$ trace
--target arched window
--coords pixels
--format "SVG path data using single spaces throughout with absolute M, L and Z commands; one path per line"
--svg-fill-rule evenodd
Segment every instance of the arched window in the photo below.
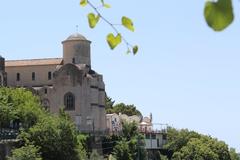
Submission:
M 74 110 L 75 108 L 75 96 L 70 92 L 69 92 L 65 94 L 64 97 L 64 105 L 66 110 Z

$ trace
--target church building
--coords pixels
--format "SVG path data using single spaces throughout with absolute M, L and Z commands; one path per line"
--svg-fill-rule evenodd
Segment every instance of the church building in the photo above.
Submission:
M 105 85 L 103 81 L 103 76 L 94 71 L 91 67 L 91 61 L 90 44 L 92 43 L 79 33 L 75 33 L 62 42 L 63 48 L 63 58 L 57 58 L 32 59 L 26 60 L 6 60 L 0 56 L 0 86 L 19 87 L 27 88 L 31 90 L 40 97 L 42 105 L 52 113 L 58 113 L 60 108 L 62 108 L 69 114 L 79 130 L 86 133 L 93 132 L 104 132 L 106 129 L 105 96 Z

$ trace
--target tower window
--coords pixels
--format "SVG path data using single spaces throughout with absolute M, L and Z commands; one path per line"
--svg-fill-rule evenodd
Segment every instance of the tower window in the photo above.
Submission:
M 35 72 L 32 72 L 32 81 L 35 81 Z
M 73 94 L 69 92 L 65 94 L 64 97 L 64 101 L 65 109 L 68 110 L 74 110 L 75 108 L 75 98 Z
M 20 81 L 20 73 L 17 73 L 16 76 L 16 80 L 19 81 Z
M 47 88 L 45 88 L 44 91 L 45 94 L 47 94 Z
M 48 72 L 48 80 L 51 80 L 52 78 L 52 73 L 50 72 Z
M 75 64 L 75 58 L 72 58 L 72 63 Z

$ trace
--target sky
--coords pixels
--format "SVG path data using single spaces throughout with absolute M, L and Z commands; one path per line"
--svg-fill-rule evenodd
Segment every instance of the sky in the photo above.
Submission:
M 11 0 L 0 0 L 0 54 L 8 60 L 19 59 L 27 59 L 53 57 L 62 57 L 62 42 L 71 34 L 76 32 L 76 24 L 79 32 L 92 41 L 91 48 L 92 68 L 103 75 L 106 86 L 106 93 L 118 103 L 135 104 L 146 117 L 152 112 L 154 123 L 165 123 L 177 128 L 187 128 L 222 140 L 240 152 L 240 126 L 237 122 L 240 118 L 240 47 L 239 43 L 240 23 L 240 8 L 238 0 L 234 1 L 235 6 L 234 10 L 236 15 L 234 23 L 224 31 L 219 33 L 213 31 L 206 25 L 203 15 L 204 1 L 194 1 L 190 0 L 180 1 L 171 1 L 155 0 L 141 1 L 135 0 L 127 1 L 105 0 L 113 8 L 101 10 L 104 17 L 116 24 L 120 23 L 121 17 L 125 15 L 133 19 L 136 31 L 132 33 L 119 26 L 119 30 L 130 43 L 139 45 L 138 56 L 126 55 L 126 45 L 120 45 L 114 51 L 110 50 L 105 40 L 106 35 L 113 30 L 101 20 L 95 29 L 89 29 L 86 14 L 92 10 L 88 7 L 82 9 L 79 5 L 79 0 L 43 0 L 39 1 L 33 0 L 23 0 L 19 1 Z M 97 0 L 91 0 L 97 4 Z

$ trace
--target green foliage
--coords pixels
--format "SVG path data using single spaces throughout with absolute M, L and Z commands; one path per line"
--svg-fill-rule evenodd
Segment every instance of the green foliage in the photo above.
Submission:
M 141 112 L 138 110 L 137 110 L 136 106 L 132 105 L 127 105 L 123 103 L 121 103 L 114 105 L 115 101 L 114 102 L 111 98 L 107 97 L 105 101 L 106 101 L 106 113 L 118 113 L 116 114 L 120 113 L 125 114 L 129 116 L 135 115 L 142 116 Z
M 133 23 L 131 19 L 125 16 L 123 16 L 122 19 L 122 25 L 131 31 L 134 32 L 134 27 Z
M 223 142 L 216 139 L 212 138 L 209 136 L 202 135 L 198 133 L 184 129 L 185 130 L 177 130 L 173 128 L 168 128 L 168 142 L 165 146 L 165 149 L 169 151 L 168 156 L 169 157 L 170 157 L 174 160 L 182 160 L 186 159 L 193 160 L 224 160 L 229 160 L 231 159 L 231 155 L 229 151 L 228 146 Z
M 41 156 L 39 152 L 39 148 L 38 148 L 33 145 L 28 145 L 24 146 L 20 148 L 13 150 L 12 155 L 12 156 L 7 159 L 9 160 L 42 160 Z
M 124 122 L 122 125 L 122 136 L 128 140 L 131 140 L 129 139 L 134 138 L 139 135 L 139 133 L 138 128 L 136 123 L 130 123 Z
M 90 160 L 102 160 L 103 158 L 98 154 L 97 150 L 93 150 L 90 156 Z
M 133 160 L 131 155 L 130 152 L 129 146 L 127 141 L 123 139 L 123 140 L 118 142 L 114 149 L 114 152 L 113 153 L 117 160 Z
M 97 7 L 89 0 L 81 0 L 80 3 L 81 6 L 84 7 L 87 5 L 88 5 L 96 12 L 96 16 L 94 13 L 89 13 L 87 17 L 88 19 L 89 26 L 90 28 L 94 28 L 100 19 L 101 19 L 106 23 L 115 31 L 116 35 L 115 37 L 113 33 L 110 33 L 106 36 L 107 42 L 109 46 L 112 50 L 116 48 L 117 46 L 123 42 L 124 42 L 127 47 L 127 53 L 131 53 L 131 52 L 135 55 L 137 54 L 138 50 L 138 46 L 136 45 L 134 46 L 129 43 L 121 34 L 118 29 L 119 24 L 114 24 L 112 23 L 108 20 L 100 13 L 99 8 L 103 7 L 104 8 L 110 8 L 112 7 L 108 4 L 103 1 L 105 0 L 100 0 L 101 7 Z M 122 16 L 121 21 L 121 25 L 127 29 L 133 32 L 134 32 L 135 29 L 134 28 L 133 21 L 129 18 L 125 16 Z
M 18 88 L 14 89 L 1 87 L 0 90 L 0 127 L 9 127 L 10 122 L 16 120 L 23 125 L 21 126 L 26 129 L 34 125 L 41 117 L 45 115 L 45 112 L 40 105 L 38 97 L 33 96 L 31 91 L 26 91 L 28 90 L 22 88 Z
M 43 159 L 52 160 L 58 159 L 59 160 L 66 160 L 64 159 L 73 160 L 78 160 L 80 159 L 82 154 L 85 154 L 82 152 L 78 152 L 83 150 L 83 147 L 77 142 L 79 142 L 77 136 L 76 130 L 73 123 L 66 118 L 66 117 L 47 116 L 43 118 L 38 122 L 38 123 L 28 130 L 30 131 L 26 133 L 23 132 L 20 137 L 24 140 L 33 144 L 39 147 L 42 154 Z M 85 157 L 84 155 L 81 157 Z
M 205 5 L 204 14 L 206 20 L 208 25 L 213 29 L 216 31 L 220 31 L 224 29 L 231 24 L 234 18 L 233 12 L 232 1 L 230 0 L 219 0 L 215 2 L 213 1 L 207 1 Z
M 108 44 L 111 49 L 113 49 L 119 44 L 122 42 L 122 38 L 121 34 L 118 33 L 117 36 L 115 36 L 111 33 L 109 34 L 108 34 L 106 39 L 107 39 Z
M 235 149 L 234 148 L 230 148 L 229 152 L 230 154 L 231 160 L 240 160 L 240 158 L 238 154 L 237 154 Z
M 136 44 L 133 48 L 133 54 L 136 54 L 138 51 L 138 46 Z
M 80 3 L 81 6 L 85 7 L 88 3 L 88 1 L 86 0 L 81 0 Z
M 100 18 L 100 16 L 98 15 L 93 14 L 95 13 L 89 13 L 88 16 L 88 21 L 90 28 L 94 28 L 98 22 Z

